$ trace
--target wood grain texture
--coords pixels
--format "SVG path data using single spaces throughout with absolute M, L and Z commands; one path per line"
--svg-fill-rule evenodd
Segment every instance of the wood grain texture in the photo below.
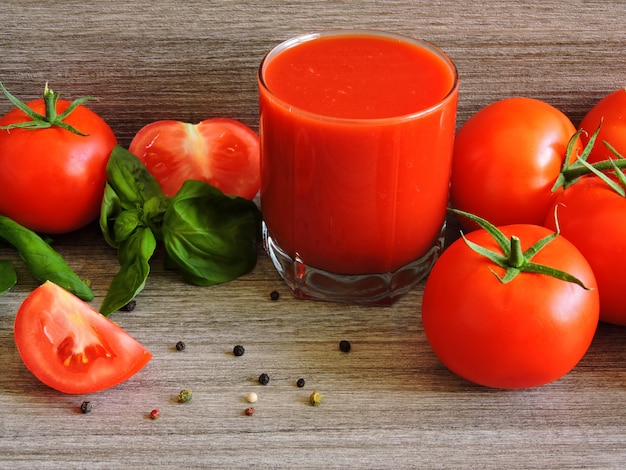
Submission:
M 19 304 L 36 285 L 12 251 L 0 247 L 0 257 L 17 261 L 19 284 L 0 298 L 0 468 L 241 468 L 249 466 L 291 468 L 623 468 L 626 463 L 626 350 L 623 329 L 602 324 L 588 354 L 572 372 L 557 382 L 537 389 L 508 392 L 475 387 L 449 373 L 431 352 L 423 334 L 420 317 L 421 286 L 388 309 L 298 301 L 291 296 L 263 252 L 254 272 L 226 285 L 202 289 L 186 285 L 177 274 L 163 270 L 160 253 L 134 313 L 116 313 L 113 318 L 153 352 L 154 360 L 134 378 L 116 388 L 87 396 L 62 395 L 41 385 L 24 367 L 13 342 L 12 323 Z M 170 118 L 194 122 L 211 116 L 228 116 L 257 128 L 256 69 L 265 52 L 286 38 L 314 30 L 337 28 L 385 29 L 424 38 L 442 47 L 456 62 L 461 78 L 459 125 L 484 104 L 518 94 L 543 99 L 560 108 L 577 123 L 597 99 L 626 84 L 626 4 L 621 0 L 599 1 L 381 1 L 176 1 L 170 0 L 21 2 L 10 0 L 0 3 L 0 80 L 23 100 L 38 97 L 45 82 L 70 98 L 92 94 L 100 98 L 90 106 L 107 120 L 125 146 L 140 127 L 152 120 Z M 82 277 L 91 279 L 98 307 L 117 268 L 116 254 L 104 243 L 95 225 L 73 234 L 56 237 L 55 246 Z M 247 392 L 259 393 L 255 416 L 245 416 Z M 182 406 L 174 400 L 182 387 L 194 390 L 194 401 Z M 321 407 L 308 406 L 308 394 L 317 389 L 325 397 Z M 79 405 L 86 398 L 95 405 L 92 414 L 80 414 Z M 348 355 L 338 350 L 339 340 L 348 338 L 354 347 Z M 162 418 L 153 422 L 147 416 L 152 408 L 161 408 Z M 244 357 L 231 354 L 235 343 L 247 347 Z M 266 387 L 256 382 L 262 371 L 272 378 Z M 188 344 L 184 353 L 173 348 L 178 339 Z M 276 303 L 268 298 L 272 289 L 282 294 Z M 294 386 L 300 376 L 307 380 L 304 389 Z M 11 108 L 3 98 L 0 114 Z

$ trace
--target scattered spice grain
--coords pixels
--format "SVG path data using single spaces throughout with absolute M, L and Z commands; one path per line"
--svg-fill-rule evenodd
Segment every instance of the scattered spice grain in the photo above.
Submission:
M 242 356 L 245 352 L 245 348 L 241 345 L 237 345 L 233 347 L 233 352 L 235 356 Z
M 309 398 L 312 406 L 319 406 L 322 402 L 322 396 L 319 392 L 315 391 L 313 392 L 312 392 Z
M 305 379 L 303 378 L 299 378 L 296 382 L 297 387 L 301 388 L 304 387 L 305 383 Z
M 175 347 L 178 351 L 182 351 L 185 350 L 186 346 L 186 344 L 182 341 L 178 341 L 175 346 Z
M 349 341 L 345 340 L 341 340 L 339 344 L 339 347 L 342 352 L 346 353 L 350 352 L 351 348 L 351 344 Z
M 123 311 L 125 311 L 130 312 L 136 309 L 136 300 L 132 300 L 118 310 Z
M 153 409 L 150 413 L 150 418 L 153 420 L 159 419 L 161 414 L 160 410 L 158 409 Z
M 280 296 L 279 292 L 275 290 L 270 293 L 270 298 L 272 301 L 276 301 L 279 300 Z
M 90 413 L 92 410 L 92 404 L 88 401 L 83 401 L 81 404 L 80 409 L 83 414 Z
M 181 403 L 185 403 L 189 402 L 192 398 L 192 394 L 191 390 L 186 389 L 182 389 L 184 390 L 181 390 L 178 396 L 178 402 Z
M 261 385 L 266 385 L 269 383 L 270 379 L 268 374 L 264 373 L 263 373 L 259 376 L 258 380 Z
M 253 403 L 257 402 L 258 398 L 258 396 L 255 392 L 251 392 L 247 395 L 246 399 L 249 403 Z
M 245 409 L 245 414 L 248 416 L 252 416 L 254 414 L 255 410 L 255 408 L 253 407 L 249 407 Z

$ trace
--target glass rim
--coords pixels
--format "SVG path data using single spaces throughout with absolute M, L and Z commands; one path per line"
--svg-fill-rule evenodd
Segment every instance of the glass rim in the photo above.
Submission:
M 370 29 L 334 29 L 307 33 L 292 37 L 280 43 L 271 49 L 263 58 L 258 68 L 257 75 L 258 85 L 270 95 L 272 100 L 293 113 L 316 120 L 352 123 L 368 123 L 412 120 L 422 116 L 430 114 L 445 106 L 458 92 L 460 79 L 457 67 L 453 60 L 441 49 L 428 41 L 399 33 Z M 376 118 L 351 118 L 331 116 L 310 111 L 294 106 L 276 95 L 267 85 L 264 78 L 264 72 L 270 59 L 283 51 L 309 41 L 324 37 L 343 36 L 352 36 L 356 35 L 371 36 L 396 40 L 410 43 L 429 50 L 434 53 L 447 64 L 453 78 L 450 88 L 445 95 L 432 105 L 426 107 L 414 112 L 392 116 Z

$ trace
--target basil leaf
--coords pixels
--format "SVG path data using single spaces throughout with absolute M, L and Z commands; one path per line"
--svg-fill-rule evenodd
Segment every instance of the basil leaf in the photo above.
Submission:
M 106 168 L 108 183 L 116 193 L 119 199 L 121 207 L 128 210 L 137 208 L 137 206 L 142 206 L 144 202 L 154 197 L 163 197 L 163 192 L 158 183 L 138 158 L 120 145 L 116 145 L 113 149 Z
M 12 261 L 0 260 L 0 294 L 1 294 L 7 291 L 16 284 L 17 280 L 16 272 L 15 272 Z
M 47 242 L 34 232 L 20 225 L 9 218 L 0 215 L 0 236 L 16 249 L 32 275 L 41 282 L 49 280 L 71 292 L 85 301 L 93 300 L 94 295 L 89 286 L 77 276 L 67 264 L 61 255 L 52 248 Z
M 182 273 L 186 281 L 198 285 L 213 285 L 227 282 L 251 271 L 257 263 L 257 245 L 260 235 L 261 212 L 253 201 L 239 197 L 226 195 L 216 188 L 204 182 L 189 179 L 172 199 L 164 217 L 162 229 L 163 239 L 169 262 L 174 263 Z
M 139 214 L 137 210 L 129 210 L 127 211 L 121 212 L 114 222 L 114 240 L 118 245 L 130 237 L 140 224 Z
M 107 183 L 105 189 L 101 209 L 99 221 L 100 228 L 106 242 L 112 247 L 117 248 L 118 244 L 116 240 L 115 232 L 114 228 L 116 219 L 123 211 L 120 198 L 116 194 L 114 189 Z
M 114 277 L 100 309 L 100 313 L 107 316 L 123 307 L 135 297 L 144 287 L 150 271 L 149 262 L 156 248 L 156 240 L 151 230 L 145 227 L 138 227 L 127 239 L 119 244 L 118 257 L 120 265 L 120 270 Z

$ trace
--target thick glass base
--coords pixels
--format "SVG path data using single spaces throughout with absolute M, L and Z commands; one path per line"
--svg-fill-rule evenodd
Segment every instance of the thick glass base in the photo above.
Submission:
M 402 267 L 394 272 L 352 275 L 330 273 L 308 265 L 298 258 L 294 259 L 279 247 L 269 233 L 263 222 L 263 241 L 265 250 L 270 257 L 279 273 L 297 298 L 358 304 L 391 305 L 426 277 L 430 271 L 444 245 L 444 227 L 434 246 L 422 257 Z

